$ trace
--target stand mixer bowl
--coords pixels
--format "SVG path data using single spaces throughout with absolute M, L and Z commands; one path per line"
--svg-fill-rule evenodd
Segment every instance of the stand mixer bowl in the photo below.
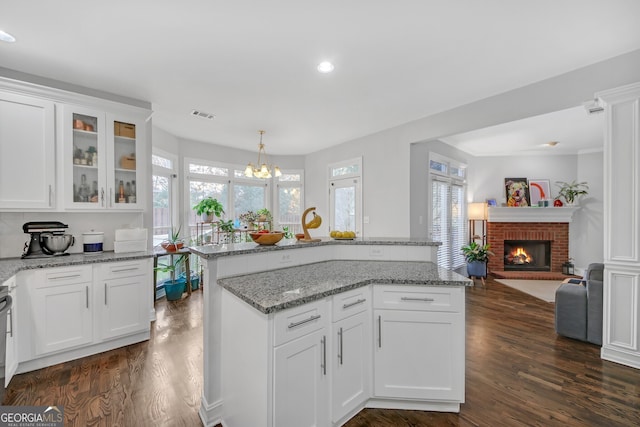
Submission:
M 44 251 L 52 255 L 58 255 L 63 253 L 71 246 L 75 243 L 75 239 L 73 235 L 69 234 L 62 234 L 42 233 L 40 236 L 40 244 Z

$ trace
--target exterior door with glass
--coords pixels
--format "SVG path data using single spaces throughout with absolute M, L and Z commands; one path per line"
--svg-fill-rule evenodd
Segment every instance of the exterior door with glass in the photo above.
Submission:
M 330 230 L 348 231 L 352 231 L 356 232 L 356 236 L 360 237 L 362 229 L 361 200 L 361 190 L 360 179 L 356 178 L 344 178 L 330 181 Z

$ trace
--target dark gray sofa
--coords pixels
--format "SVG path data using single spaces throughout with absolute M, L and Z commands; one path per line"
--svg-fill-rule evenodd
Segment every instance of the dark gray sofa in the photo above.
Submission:
M 604 263 L 593 263 L 588 266 L 581 284 L 564 283 L 556 290 L 555 299 L 555 329 L 557 334 L 576 339 L 602 345 L 603 297 L 603 283 Z

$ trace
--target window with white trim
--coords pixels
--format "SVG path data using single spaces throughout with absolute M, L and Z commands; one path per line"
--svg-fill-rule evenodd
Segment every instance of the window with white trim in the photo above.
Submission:
M 429 153 L 429 178 L 431 182 L 431 226 L 430 235 L 432 240 L 442 242 L 437 253 L 437 264 L 445 268 L 456 269 L 463 266 L 465 261 L 460 249 L 466 242 L 466 205 L 465 201 L 466 187 L 466 164 L 447 158 L 436 153 Z
M 275 199 L 273 214 L 275 224 L 273 226 L 281 230 L 285 228 L 293 234 L 302 232 L 301 219 L 304 203 L 304 170 L 283 170 L 281 176 L 276 178 Z
M 354 231 L 358 237 L 362 237 L 362 157 L 348 160 L 329 165 L 329 196 L 330 218 L 329 231 L 333 230 L 342 231 Z
M 162 241 L 168 237 L 172 227 L 179 228 L 177 210 L 177 173 L 176 168 L 177 156 L 158 149 L 153 149 L 152 160 L 152 184 L 153 206 L 153 226 L 152 230 L 153 246 L 159 245 Z

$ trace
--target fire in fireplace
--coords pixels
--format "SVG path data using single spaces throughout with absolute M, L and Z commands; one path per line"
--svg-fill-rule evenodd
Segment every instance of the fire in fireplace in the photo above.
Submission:
M 504 240 L 504 270 L 537 271 L 551 271 L 551 241 L 521 240 Z

